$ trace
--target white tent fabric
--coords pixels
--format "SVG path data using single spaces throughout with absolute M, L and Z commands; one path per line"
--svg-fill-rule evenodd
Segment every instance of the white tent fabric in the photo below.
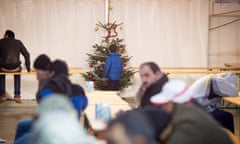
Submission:
M 144 61 L 155 61 L 162 66 L 206 66 L 207 62 L 208 28 L 208 0 L 118 0 L 110 0 L 113 7 L 111 14 L 110 21 L 124 22 L 123 30 L 119 30 L 120 37 L 125 39 L 126 47 L 128 54 L 134 57 L 131 62 L 131 66 L 137 66 Z M 71 66 L 88 68 L 86 53 L 90 53 L 94 52 L 91 48 L 94 43 L 99 43 L 104 33 L 103 31 L 94 32 L 95 24 L 99 21 L 104 22 L 104 0 L 10 0 L 0 0 L 0 33 L 3 34 L 6 29 L 11 29 L 16 32 L 16 37 L 22 40 L 31 53 L 32 62 L 40 53 L 47 53 L 53 58 L 61 58 L 66 60 Z
M 207 50 L 208 44 L 208 11 L 209 5 L 208 0 L 111 0 L 111 4 L 113 8 L 111 12 L 110 21 L 117 21 L 117 23 L 124 23 L 122 30 L 118 29 L 120 38 L 125 38 L 127 54 L 133 57 L 130 62 L 130 66 L 138 66 L 145 61 L 155 61 L 161 66 L 169 67 L 174 66 L 207 66 L 208 56 Z M 66 61 L 70 67 L 83 67 L 85 71 L 89 70 L 86 53 L 93 53 L 92 45 L 95 43 L 100 43 L 104 34 L 103 30 L 95 31 L 94 29 L 99 21 L 104 22 L 104 0 L 0 0 L 0 35 L 2 35 L 6 29 L 11 29 L 16 33 L 16 38 L 22 40 L 30 52 L 32 63 L 39 54 L 44 53 L 48 54 L 53 59 L 60 58 Z M 22 91 L 24 98 L 34 98 L 38 82 L 34 81 L 34 76 L 27 75 L 23 77 Z M 134 85 L 130 88 L 132 93 L 127 95 L 134 95 L 140 83 L 138 74 L 136 74 Z M 13 90 L 12 77 L 8 77 L 8 91 L 11 95 Z M 76 75 L 77 82 L 85 86 L 85 82 Z M 23 90 L 28 89 L 28 91 Z

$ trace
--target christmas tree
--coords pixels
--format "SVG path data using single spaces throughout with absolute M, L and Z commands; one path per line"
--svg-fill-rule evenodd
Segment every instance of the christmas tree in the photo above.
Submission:
M 102 78 L 102 76 L 104 68 L 105 61 L 109 53 L 108 47 L 112 44 L 115 44 L 117 47 L 117 52 L 121 58 L 123 63 L 123 69 L 120 84 L 120 89 L 126 88 L 127 87 L 132 84 L 131 80 L 135 72 L 128 65 L 128 63 L 131 58 L 131 57 L 127 55 L 126 49 L 126 45 L 124 43 L 123 45 L 124 39 L 119 38 L 118 35 L 117 28 L 122 25 L 122 23 L 118 24 L 115 22 L 106 24 L 102 24 L 100 21 L 96 26 L 95 31 L 99 31 L 99 28 L 103 29 L 107 34 L 108 35 L 104 36 L 100 44 L 94 44 L 92 47 L 95 53 L 91 54 L 87 53 L 88 57 L 87 61 L 89 65 L 90 69 L 87 73 L 83 74 L 84 79 L 87 81 L 94 81 L 94 88 L 100 90 L 106 90 L 108 86 L 108 80 Z M 119 28 L 122 29 L 122 27 Z

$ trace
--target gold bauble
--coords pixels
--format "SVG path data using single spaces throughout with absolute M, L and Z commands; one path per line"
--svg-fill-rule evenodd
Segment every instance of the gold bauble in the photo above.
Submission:
M 110 12 L 113 8 L 113 6 L 110 5 L 109 8 Z
M 95 28 L 95 31 L 98 31 L 99 29 L 99 27 L 97 25 Z
M 97 61 L 97 64 L 101 64 L 101 61 Z
M 106 28 L 109 29 L 111 28 L 111 24 L 109 24 L 111 23 L 107 24 Z

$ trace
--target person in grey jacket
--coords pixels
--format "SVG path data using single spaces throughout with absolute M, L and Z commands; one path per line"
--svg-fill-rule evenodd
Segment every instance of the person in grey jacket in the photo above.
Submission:
M 217 108 L 220 103 L 221 97 L 226 96 L 236 96 L 238 95 L 239 87 L 238 82 L 239 84 L 239 79 L 235 74 L 231 73 L 224 73 L 226 74 L 216 75 L 209 75 L 202 77 L 194 82 L 189 89 L 194 101 L 195 102 L 201 106 L 204 110 L 211 114 L 214 118 L 216 120 L 225 128 L 229 129 L 230 131 L 234 132 L 234 128 L 233 117 L 231 113 Z

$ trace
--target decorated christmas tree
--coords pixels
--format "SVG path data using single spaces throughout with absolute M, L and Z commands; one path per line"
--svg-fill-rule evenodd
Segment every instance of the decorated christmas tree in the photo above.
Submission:
M 122 23 L 118 24 L 116 22 L 105 24 L 104 24 L 100 22 L 96 25 L 95 31 L 99 31 L 100 27 L 107 35 L 103 37 L 102 41 L 98 44 L 94 44 L 92 47 L 94 52 L 91 54 L 87 53 L 88 57 L 87 61 L 89 65 L 90 70 L 84 74 L 83 75 L 84 79 L 87 81 L 94 81 L 94 88 L 97 89 L 102 90 L 106 90 L 108 86 L 108 80 L 102 78 L 104 67 L 105 61 L 110 52 L 109 51 L 108 49 L 111 44 L 115 44 L 117 47 L 117 54 L 121 57 L 123 64 L 123 69 L 120 84 L 120 89 L 126 88 L 127 87 L 132 84 L 131 80 L 135 72 L 134 72 L 128 64 L 128 63 L 131 58 L 131 57 L 127 55 L 126 46 L 123 42 L 124 42 L 124 39 L 119 38 L 118 35 L 117 29 L 122 25 Z M 119 28 L 122 29 L 122 27 Z

